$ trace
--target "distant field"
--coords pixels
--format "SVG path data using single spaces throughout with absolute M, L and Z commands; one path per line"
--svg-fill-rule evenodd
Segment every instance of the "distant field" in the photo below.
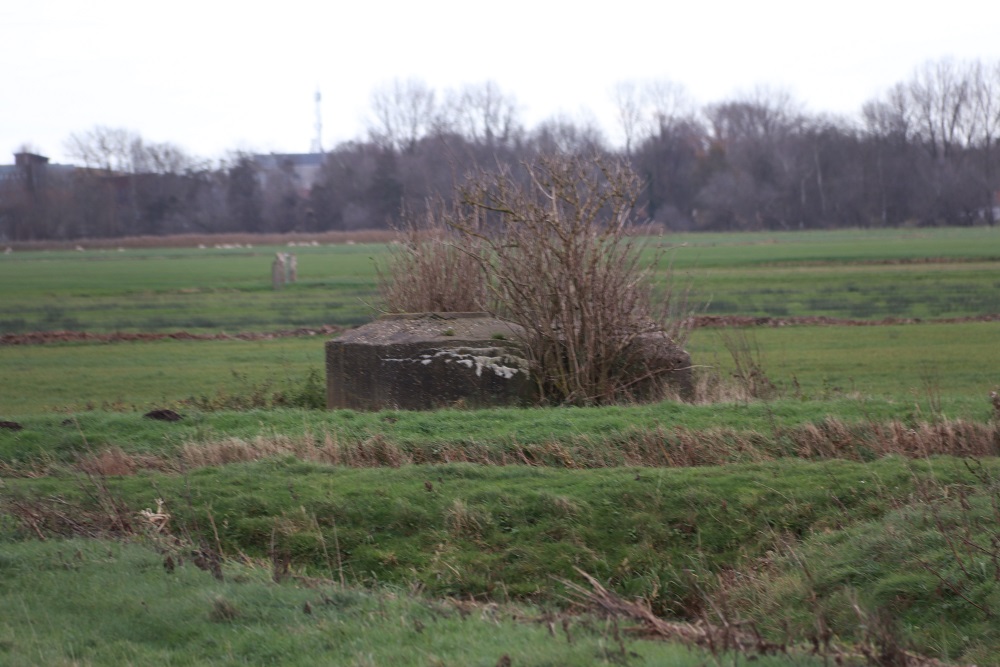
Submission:
M 205 331 L 262 331 L 325 325 L 355 325 L 371 319 L 377 311 L 375 260 L 387 257 L 387 245 L 340 245 L 308 247 L 263 246 L 246 249 L 151 248 L 14 252 L 0 257 L 0 334 L 65 330 L 100 332 Z M 962 230 L 891 230 L 769 234 L 671 235 L 661 240 L 678 248 L 669 252 L 678 286 L 690 285 L 692 303 L 708 314 L 786 317 L 818 315 L 854 319 L 967 317 L 1000 312 L 1000 229 L 977 228 Z M 300 282 L 277 293 L 271 289 L 270 264 L 276 251 L 297 253 Z
M 231 249 L 199 248 L 16 252 L 0 256 L 0 334 L 45 330 L 238 332 L 363 323 L 375 316 L 375 258 L 386 256 L 386 245 L 279 246 Z M 785 317 L 823 315 L 859 319 L 969 317 L 1000 312 L 1000 240 L 1000 229 L 851 231 L 793 234 L 689 235 L 665 238 L 681 246 L 671 252 L 678 281 L 691 283 L 695 302 L 708 302 L 707 313 Z M 322 339 L 314 337 L 261 341 L 228 341 L 0 346 L 0 413 L 12 414 L 113 405 L 138 407 L 227 391 L 242 391 L 257 383 L 297 383 L 310 372 L 323 373 Z M 995 322 L 877 327 L 814 327 L 760 328 L 753 334 L 771 379 L 800 397 L 818 399 L 852 394 L 906 401 L 931 389 L 957 405 L 984 398 L 1000 381 L 1000 329 Z M 723 369 L 732 363 L 716 331 L 696 331 L 689 346 L 698 365 Z M 270 288 L 270 262 L 276 250 L 298 254 L 300 283 L 278 292 Z
M 0 334 L 30 331 L 76 330 L 91 331 L 255 331 L 292 328 L 330 323 L 349 325 L 372 319 L 375 277 L 372 257 L 385 252 L 385 246 L 341 245 L 332 247 L 230 249 L 169 249 L 105 250 L 81 253 L 70 251 L 37 251 L 0 256 L 0 282 L 7 288 L 0 302 Z M 275 252 L 293 251 L 298 257 L 299 282 L 277 293 L 271 287 L 271 267 Z

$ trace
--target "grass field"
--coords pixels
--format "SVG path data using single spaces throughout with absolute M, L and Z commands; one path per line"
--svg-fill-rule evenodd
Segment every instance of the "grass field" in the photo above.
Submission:
M 258 340 L 120 342 L 111 344 L 75 343 L 29 346 L 0 346 L 0 364 L 5 380 L 0 389 L 0 411 L 9 418 L 49 411 L 69 411 L 104 407 L 143 410 L 199 396 L 246 393 L 266 383 L 277 388 L 298 385 L 311 373 L 323 373 L 323 338 L 313 336 Z M 966 323 L 868 327 L 806 326 L 755 329 L 751 334 L 770 376 L 786 390 L 789 397 L 804 403 L 855 396 L 871 401 L 891 401 L 905 409 L 938 397 L 945 416 L 983 418 L 989 411 L 988 395 L 1000 381 L 996 350 L 1000 339 L 997 322 Z M 696 363 L 727 371 L 733 363 L 716 329 L 695 330 L 689 348 Z
M 386 256 L 386 246 L 357 244 L 290 248 L 278 246 L 231 249 L 195 248 L 17 252 L 0 256 L 0 282 L 5 289 L 0 305 L 0 335 L 45 330 L 126 331 L 259 331 L 323 325 L 355 325 L 371 318 L 377 308 L 375 261 Z M 966 317 L 1000 312 L 1000 230 L 978 228 L 958 231 L 942 230 L 684 236 L 665 236 L 663 241 L 677 247 L 669 253 L 677 284 L 691 286 L 693 303 L 700 304 L 708 314 L 739 314 L 781 317 L 819 315 L 858 319 Z M 275 251 L 293 251 L 298 255 L 300 282 L 277 293 L 270 288 L 270 264 Z
M 550 610 L 511 604 L 484 605 L 416 600 L 404 590 L 387 587 L 370 590 L 274 583 L 268 569 L 249 563 L 232 566 L 223 582 L 194 567 L 179 568 L 168 577 L 163 573 L 162 558 L 141 545 L 77 540 L 60 543 L 21 543 L 6 552 L 1 563 L 0 597 L 6 610 L 0 630 L 0 658 L 11 667 L 46 665 L 311 665 L 400 666 L 453 665 L 493 667 L 506 654 L 513 665 L 585 665 L 622 663 L 684 667 L 704 664 L 713 658 L 708 651 L 695 651 L 670 643 L 628 639 L 615 641 L 611 625 L 600 619 L 571 618 L 565 629 Z M 820 665 L 822 661 L 803 656 L 796 659 L 764 658 L 757 663 L 765 667 L 784 665 Z M 547 629 L 554 618 L 559 637 Z
M 16 420 L 24 429 L 0 432 L 0 665 L 305 664 L 502 665 L 632 665 L 738 664 L 754 657 L 763 665 L 894 664 L 922 653 L 955 664 L 1000 665 L 1000 528 L 1000 413 L 988 396 L 1000 387 L 1000 321 L 963 321 L 1000 313 L 1000 232 L 965 229 L 669 236 L 674 273 L 709 314 L 925 321 L 875 326 L 808 325 L 694 330 L 688 346 L 702 379 L 735 389 L 706 394 L 699 404 L 363 413 L 303 408 L 323 393 L 323 335 L 241 339 L 0 344 L 0 420 Z M 374 258 L 385 257 L 386 245 L 35 251 L 0 255 L 0 335 L 33 331 L 233 333 L 357 325 L 375 313 Z M 731 353 L 735 335 L 775 387 L 766 397 L 740 395 Z M 279 292 L 270 289 L 270 260 L 278 250 L 298 253 L 300 283 Z M 172 424 L 141 417 L 150 408 L 175 408 L 184 418 Z M 638 626 L 664 642 L 635 639 L 629 627 Z M 158 498 L 168 519 L 151 523 Z M 765 644 L 788 653 L 758 657 Z

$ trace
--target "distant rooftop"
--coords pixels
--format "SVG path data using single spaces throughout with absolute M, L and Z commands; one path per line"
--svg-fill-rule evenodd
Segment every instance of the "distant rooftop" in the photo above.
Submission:
M 44 169 L 46 173 L 67 173 L 73 171 L 76 167 L 72 165 L 67 165 L 50 162 L 48 157 L 33 153 L 21 151 L 14 153 L 15 163 L 11 165 L 0 165 L 0 181 L 21 177 L 28 169 L 35 168 L 40 168 Z
M 253 155 L 253 159 L 263 166 L 279 166 L 283 164 L 290 164 L 294 166 L 321 166 L 326 158 L 325 153 L 270 153 L 266 154 L 257 154 Z

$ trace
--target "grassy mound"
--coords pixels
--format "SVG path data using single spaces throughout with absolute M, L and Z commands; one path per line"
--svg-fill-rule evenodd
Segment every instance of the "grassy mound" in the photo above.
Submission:
M 998 597 L 996 527 L 990 520 L 1000 465 L 993 459 L 972 470 L 958 458 L 911 460 L 891 457 L 868 463 L 786 460 L 772 463 L 677 469 L 621 468 L 585 470 L 461 464 L 358 469 L 324 466 L 287 457 L 259 462 L 197 469 L 183 475 L 146 472 L 121 478 L 73 475 L 7 481 L 4 508 L 6 537 L 150 535 L 165 555 L 217 563 L 208 568 L 224 578 L 237 561 L 266 561 L 277 580 L 294 573 L 367 586 L 415 586 L 435 597 L 559 604 L 565 591 L 559 580 L 579 581 L 579 568 L 627 599 L 643 598 L 657 614 L 693 621 L 716 612 L 721 599 L 732 618 L 753 618 L 772 641 L 868 640 L 873 618 L 890 609 L 901 624 L 891 635 L 900 646 L 951 658 L 988 655 L 1000 649 L 1000 637 L 989 628 Z M 152 508 L 158 497 L 170 518 L 161 534 L 138 509 Z M 928 619 L 949 618 L 931 628 Z

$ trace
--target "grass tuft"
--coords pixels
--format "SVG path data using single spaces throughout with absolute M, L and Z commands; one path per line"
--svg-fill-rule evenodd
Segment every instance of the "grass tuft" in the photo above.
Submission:
M 208 615 L 210 620 L 215 623 L 230 623 L 236 620 L 240 615 L 236 607 L 228 600 L 225 597 L 217 596 L 212 601 L 211 609 Z

